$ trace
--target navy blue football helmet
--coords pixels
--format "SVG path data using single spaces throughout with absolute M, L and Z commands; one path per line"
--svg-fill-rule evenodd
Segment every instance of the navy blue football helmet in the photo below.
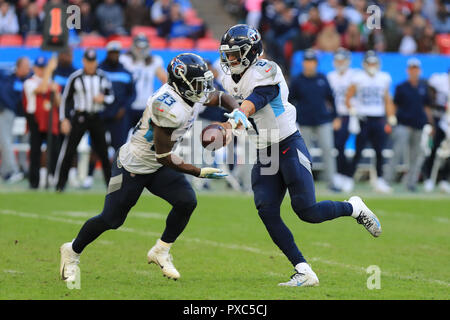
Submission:
M 349 68 L 351 61 L 351 56 L 350 52 L 346 49 L 341 47 L 336 51 L 334 55 L 333 64 L 336 70 L 340 71 L 338 72 L 343 72 Z
M 373 76 L 374 75 L 379 71 L 380 67 L 380 60 L 376 52 L 372 50 L 370 50 L 365 53 L 363 61 L 363 66 L 366 71 L 367 72 L 371 75 Z
M 179 95 L 192 102 L 208 102 L 209 94 L 216 90 L 213 83 L 214 79 L 213 72 L 209 70 L 206 62 L 198 55 L 190 53 L 184 53 L 178 55 L 172 59 L 167 68 L 168 76 L 168 84 L 172 86 Z
M 239 24 L 232 27 L 226 31 L 221 40 L 220 51 L 220 57 L 221 65 L 225 73 L 237 74 L 241 74 L 251 65 L 256 62 L 257 59 L 263 52 L 261 37 L 260 33 L 256 29 L 244 24 Z

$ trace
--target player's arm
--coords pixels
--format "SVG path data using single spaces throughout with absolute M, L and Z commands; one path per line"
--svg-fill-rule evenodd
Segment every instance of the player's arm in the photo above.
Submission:
M 392 127 L 397 125 L 396 110 L 396 108 L 394 104 L 391 96 L 388 89 L 386 89 L 384 96 L 385 108 L 387 120 L 389 125 Z
M 347 90 L 345 100 L 345 104 L 347 108 L 349 111 L 350 115 L 355 115 L 355 111 L 351 104 L 351 99 L 355 96 L 357 88 L 356 89 L 356 85 L 353 84 L 349 86 L 349 87 Z
M 155 148 L 157 161 L 163 165 L 174 169 L 178 171 L 198 177 L 200 174 L 200 168 L 194 166 L 189 164 L 184 163 L 182 159 L 176 155 L 172 153 L 172 149 L 176 141 L 172 141 L 172 135 L 175 129 L 173 128 L 166 128 L 158 126 L 152 122 L 152 126 L 154 129 L 154 146 Z
M 175 129 L 173 128 L 166 128 L 158 126 L 152 122 L 152 126 L 154 129 L 154 145 L 156 154 L 156 158 L 159 163 L 180 172 L 202 178 L 211 178 L 216 179 L 225 177 L 227 174 L 222 174 L 222 170 L 214 168 L 200 168 L 184 162 L 182 158 L 172 153 L 172 149 L 176 141 L 172 140 L 172 135 Z
M 215 91 L 209 95 L 209 100 L 205 105 L 205 106 L 210 107 L 221 107 L 230 112 L 231 112 L 235 109 L 239 109 L 239 103 L 230 95 L 222 91 Z
M 57 59 L 56 57 L 52 57 L 49 61 L 46 67 L 45 67 L 43 76 L 41 81 L 34 91 L 35 94 L 43 94 L 47 93 L 48 89 L 49 89 L 52 75 L 57 66 Z
M 158 67 L 156 70 L 156 75 L 157 77 L 163 84 L 167 82 L 168 79 L 167 74 L 163 68 L 162 67 Z

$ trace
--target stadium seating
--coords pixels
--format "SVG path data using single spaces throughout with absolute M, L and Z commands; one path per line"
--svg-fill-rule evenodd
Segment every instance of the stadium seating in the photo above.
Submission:
M 88 47 L 101 48 L 105 47 L 106 43 L 106 39 L 100 36 L 86 35 L 84 36 L 83 36 L 80 43 L 80 47 L 86 48 Z
M 200 50 L 218 50 L 220 45 L 220 42 L 212 38 L 200 38 L 202 39 L 198 39 L 196 44 L 196 48 Z
M 7 34 L 5 35 L 1 35 L 0 38 L 0 46 L 20 46 L 23 44 L 23 40 L 21 36 L 19 35 Z
M 27 47 L 40 47 L 42 43 L 43 39 L 44 38 L 40 35 L 29 35 L 25 38 L 24 45 Z
M 149 38 L 151 38 L 159 35 L 156 28 L 147 26 L 134 26 L 131 30 L 131 36 L 133 37 L 139 34 L 144 34 Z
M 152 49 L 164 49 L 167 47 L 167 43 L 166 39 L 158 37 L 153 37 L 149 39 L 150 45 Z
M 440 34 L 436 36 L 436 41 L 439 48 L 440 53 L 450 55 L 450 34 Z
M 196 11 L 192 9 L 189 9 L 185 11 L 185 23 L 188 25 L 199 25 L 203 24 L 203 20 L 197 16 L 197 15 Z
M 123 49 L 128 49 L 131 47 L 132 43 L 133 42 L 132 37 L 128 36 L 110 36 L 112 37 L 108 37 L 107 42 L 112 41 L 117 41 L 121 43 Z
M 173 38 L 175 39 L 171 39 L 169 43 L 169 49 L 176 50 L 189 50 L 194 48 L 194 40 L 187 38 Z

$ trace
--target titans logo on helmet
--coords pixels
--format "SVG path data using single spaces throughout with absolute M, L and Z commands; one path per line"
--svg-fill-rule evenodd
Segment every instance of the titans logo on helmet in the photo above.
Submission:
M 182 78 L 182 75 L 186 75 L 187 70 L 186 66 L 182 61 L 177 58 L 175 58 L 172 63 L 172 71 L 175 77 L 180 78 Z
M 260 37 L 259 33 L 255 30 L 251 28 L 249 28 L 248 33 L 248 38 L 253 43 L 257 42 L 260 38 Z

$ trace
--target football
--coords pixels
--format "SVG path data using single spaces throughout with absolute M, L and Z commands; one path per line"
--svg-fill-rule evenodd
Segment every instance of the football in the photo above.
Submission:
M 212 151 L 216 150 L 221 148 L 227 144 L 227 136 L 226 129 L 221 125 L 217 123 L 214 123 L 207 126 L 203 129 L 201 133 L 201 138 L 202 146 L 206 149 Z

